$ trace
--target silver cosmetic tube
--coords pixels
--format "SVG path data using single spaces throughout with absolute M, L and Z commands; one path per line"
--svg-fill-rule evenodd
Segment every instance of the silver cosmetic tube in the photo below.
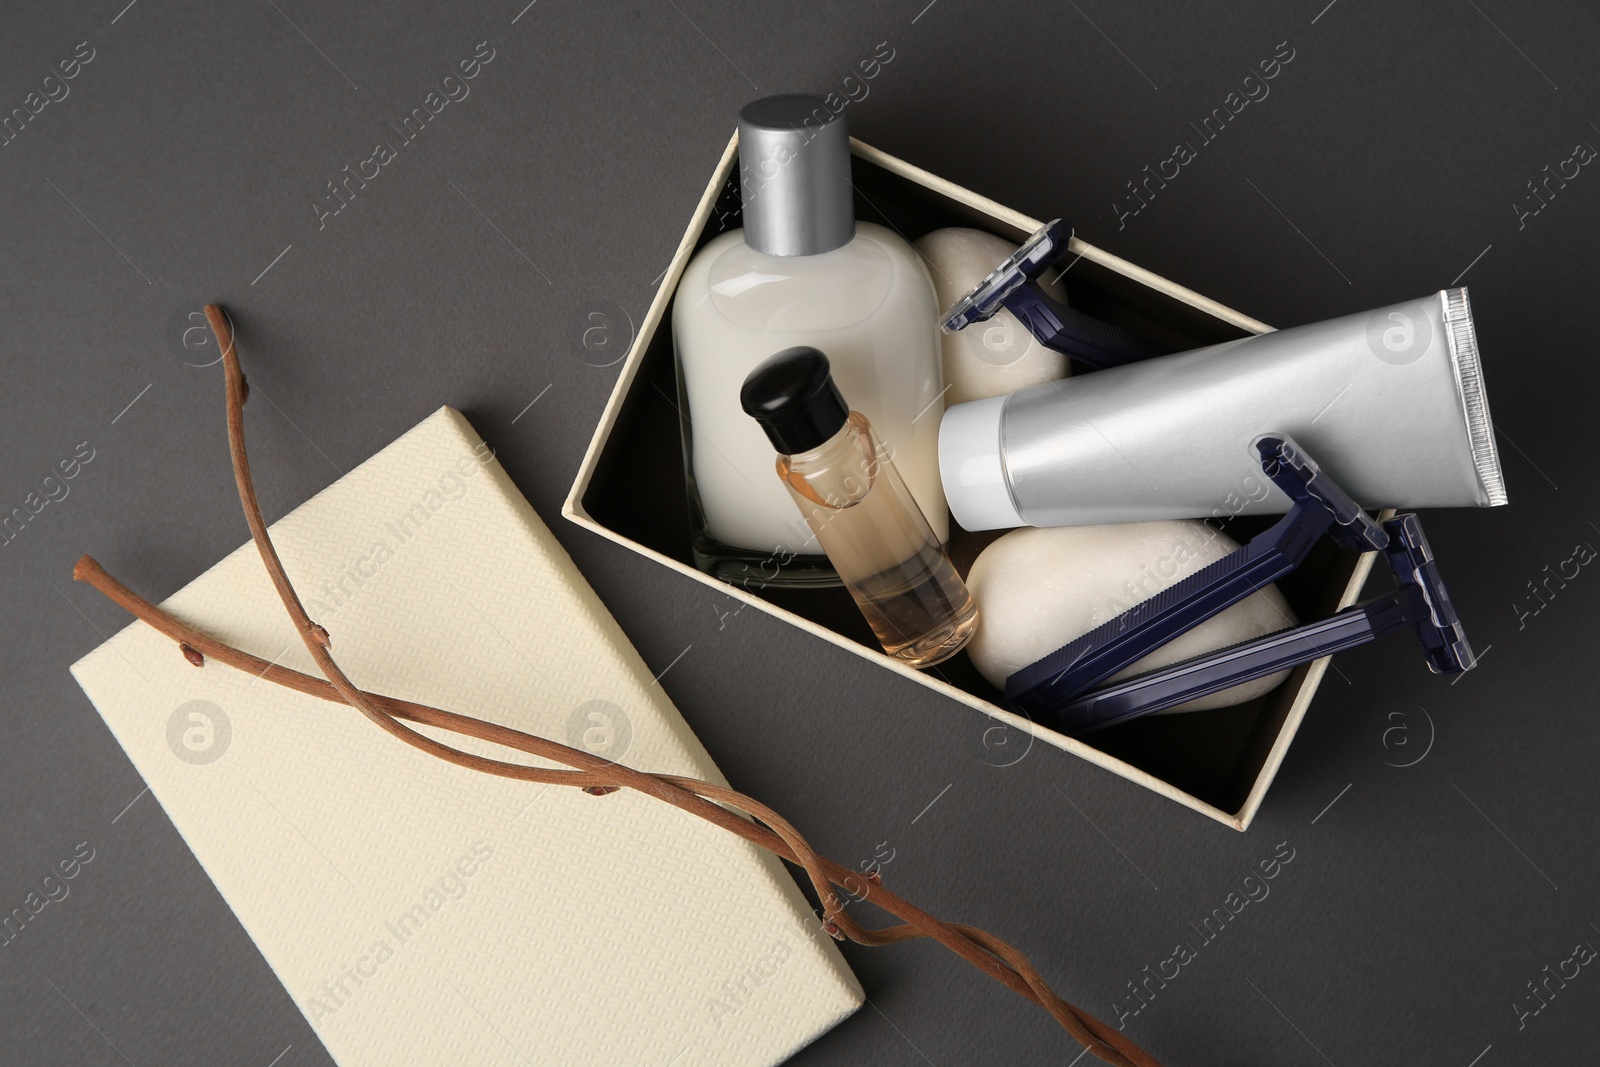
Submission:
M 948 408 L 940 427 L 940 467 L 947 498 L 956 521 L 969 530 L 1282 513 L 1289 499 L 1265 478 L 1248 445 L 1263 432 L 1287 432 L 1359 502 L 1368 507 L 1494 506 L 1506 503 L 1466 288 L 1455 288 L 1415 301 L 1074 377 Z

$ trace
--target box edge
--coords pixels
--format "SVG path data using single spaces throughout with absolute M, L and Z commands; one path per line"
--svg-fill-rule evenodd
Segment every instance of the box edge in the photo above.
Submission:
M 1240 810 L 1233 816 L 1241 831 L 1247 830 L 1261 806 L 1314 699 L 1320 689 L 1321 682 L 1332 662 L 1332 656 L 1324 656 L 1312 662 L 1305 681 L 1301 685 L 1280 731 Z M 1376 552 L 1365 552 L 1358 557 L 1337 603 L 1337 610 L 1343 610 L 1355 604 L 1376 562 Z M 1394 517 L 1395 509 L 1385 509 L 1378 514 L 1379 522 Z

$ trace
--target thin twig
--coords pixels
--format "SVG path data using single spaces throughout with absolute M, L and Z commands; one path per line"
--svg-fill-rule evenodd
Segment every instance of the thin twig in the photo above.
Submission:
M 823 930 L 865 945 L 881 945 L 930 936 L 1015 992 L 1047 1009 L 1073 1037 L 1107 1062 L 1124 1067 L 1158 1067 L 1155 1061 L 1119 1032 L 1060 998 L 1019 950 L 980 929 L 939 920 L 875 883 L 868 895 L 875 904 L 904 922 L 881 930 L 863 927 L 847 914 L 832 884 L 858 894 L 858 873 L 817 854 L 795 828 L 773 810 L 736 790 L 691 778 L 642 772 L 578 749 L 483 720 L 360 690 L 331 657 L 329 634 L 307 616 L 272 542 L 254 489 L 245 448 L 242 418 L 248 392 L 235 350 L 231 325 L 215 304 L 205 310 L 224 356 L 227 388 L 228 439 L 239 496 L 254 541 L 290 619 L 325 680 L 319 679 L 238 650 L 180 621 L 132 592 L 87 555 L 74 568 L 74 579 L 84 581 L 186 649 L 308 695 L 350 705 L 399 740 L 457 766 L 518 780 L 578 787 L 597 795 L 629 787 L 693 814 L 803 868 L 823 904 Z M 572 770 L 547 769 L 493 759 L 458 750 L 413 729 L 406 722 L 429 725 L 563 764 Z

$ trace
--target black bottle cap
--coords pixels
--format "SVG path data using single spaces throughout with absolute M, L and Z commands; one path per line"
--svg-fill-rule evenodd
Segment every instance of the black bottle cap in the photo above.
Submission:
M 792 455 L 813 450 L 832 437 L 843 427 L 849 416 L 849 409 L 832 378 L 828 358 L 817 349 L 801 346 L 778 352 L 751 371 L 741 389 L 740 398 L 743 411 L 757 419 L 778 453 Z

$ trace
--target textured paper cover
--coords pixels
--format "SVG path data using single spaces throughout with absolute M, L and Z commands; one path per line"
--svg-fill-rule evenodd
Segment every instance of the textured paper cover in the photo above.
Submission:
M 862 991 L 781 864 L 755 848 L 662 803 L 625 791 L 602 798 L 460 770 L 393 740 L 348 707 L 294 693 L 212 661 L 198 670 L 151 628 L 136 622 L 75 664 L 72 670 L 176 827 L 340 1065 L 749 1065 L 778 1063 L 859 1007 Z M 271 528 L 287 569 L 356 684 L 587 746 L 634 766 L 721 781 L 718 771 L 598 598 L 462 416 L 446 407 Z M 315 675 L 278 602 L 254 546 L 245 545 L 165 602 L 171 612 L 236 646 Z M 458 747 L 514 760 L 518 755 L 457 737 Z

